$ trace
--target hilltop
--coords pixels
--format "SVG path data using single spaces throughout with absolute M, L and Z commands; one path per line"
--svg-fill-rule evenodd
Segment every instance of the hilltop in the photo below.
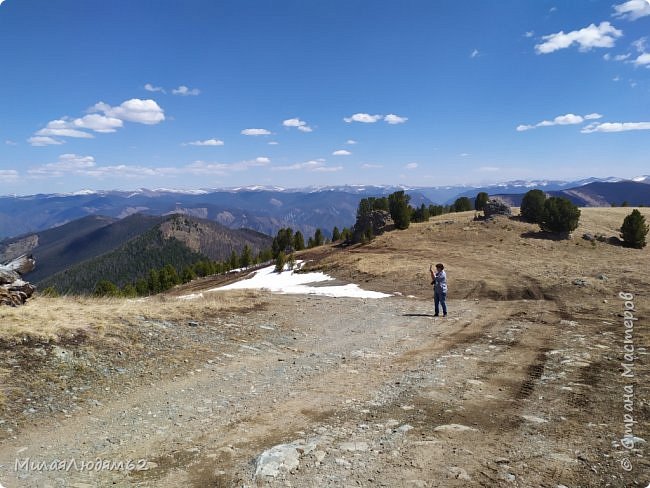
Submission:
M 247 274 L 203 278 L 153 298 L 112 300 L 37 297 L 20 309 L 3 310 L 4 328 L 0 332 L 4 377 L 1 431 L 0 465 L 13 466 L 14 458 L 144 459 L 143 470 L 130 472 L 70 473 L 0 472 L 0 481 L 20 479 L 23 486 L 35 486 L 62 476 L 69 482 L 121 486 L 251 486 L 263 482 L 270 486 L 508 486 L 632 486 L 648 473 L 645 441 L 635 441 L 634 449 L 624 448 L 624 387 L 633 387 L 633 435 L 647 440 L 648 420 L 643 381 L 650 371 L 644 346 L 650 337 L 644 322 L 650 309 L 644 298 L 650 291 L 648 248 L 636 250 L 580 239 L 583 233 L 614 235 L 630 208 L 584 208 L 580 226 L 571 240 L 540 239 L 535 226 L 503 217 L 491 222 L 473 221 L 474 212 L 448 214 L 380 236 L 368 244 L 347 247 L 325 246 L 301 252 L 307 271 L 322 270 L 340 282 L 394 295 L 383 300 L 270 294 L 262 290 L 221 292 L 210 290 Z M 443 261 L 449 277 L 449 318 L 433 318 L 428 265 Z M 633 377 L 622 377 L 625 302 L 618 292 L 627 292 L 635 308 Z

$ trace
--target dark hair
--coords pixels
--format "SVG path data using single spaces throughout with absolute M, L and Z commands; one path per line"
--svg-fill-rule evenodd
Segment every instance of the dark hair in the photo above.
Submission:
M 442 270 L 444 269 L 444 265 L 441 263 L 437 263 L 436 266 L 436 268 Z

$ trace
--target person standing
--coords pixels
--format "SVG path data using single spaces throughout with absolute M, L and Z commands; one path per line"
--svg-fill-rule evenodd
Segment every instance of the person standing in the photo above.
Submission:
M 435 265 L 436 271 L 433 271 L 433 265 L 430 266 L 430 271 L 432 280 L 432 284 L 434 287 L 434 301 L 435 311 L 434 315 L 435 317 L 439 316 L 439 308 L 442 307 L 443 315 L 445 318 L 447 314 L 446 298 L 447 292 L 447 282 L 446 273 L 444 270 L 444 266 L 441 262 Z

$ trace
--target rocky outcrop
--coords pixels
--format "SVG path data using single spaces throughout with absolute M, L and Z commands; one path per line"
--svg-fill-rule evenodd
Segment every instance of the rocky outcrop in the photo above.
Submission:
M 28 282 L 22 280 L 21 275 L 33 270 L 35 266 L 35 261 L 31 256 L 23 255 L 6 264 L 0 266 L 0 305 L 4 305 L 17 306 L 25 303 L 27 299 L 31 297 L 36 288 Z
M 484 214 L 486 219 L 492 218 L 498 215 L 511 216 L 511 210 L 509 205 L 502 201 L 497 199 L 490 199 L 485 205 L 484 210 Z

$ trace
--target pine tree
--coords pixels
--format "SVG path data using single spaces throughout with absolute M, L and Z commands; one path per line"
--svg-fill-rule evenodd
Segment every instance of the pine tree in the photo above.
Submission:
M 645 217 L 636 209 L 634 209 L 631 214 L 625 217 L 624 221 L 620 230 L 624 245 L 632 248 L 641 249 L 646 246 L 646 236 L 649 230 L 649 226 L 645 222 Z
M 341 235 L 339 230 L 337 226 L 336 225 L 333 229 L 332 234 L 332 240 L 333 242 L 337 241 L 341 239 Z
M 539 224 L 541 229 L 545 231 L 559 233 L 568 233 L 576 229 L 579 223 L 580 211 L 577 206 L 573 204 L 570 200 L 560 197 L 551 197 L 544 202 L 544 210 Z
M 544 210 L 544 204 L 546 200 L 546 196 L 544 192 L 538 189 L 534 189 L 527 192 L 523 197 L 520 208 L 520 214 L 522 219 L 531 223 L 539 223 L 542 217 Z

